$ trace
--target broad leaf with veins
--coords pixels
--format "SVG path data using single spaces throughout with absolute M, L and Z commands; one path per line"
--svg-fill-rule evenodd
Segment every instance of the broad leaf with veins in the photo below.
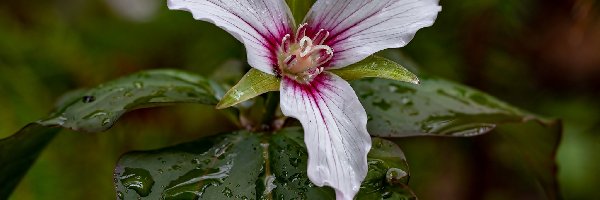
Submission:
M 48 118 L 28 125 L 10 137 L 0 139 L 0 184 L 0 199 L 7 198 L 36 159 L 39 154 L 61 129 L 59 127 L 88 132 L 98 132 L 108 130 L 124 113 L 135 109 L 167 105 L 177 103 L 195 103 L 213 105 L 218 102 L 213 89 L 214 84 L 201 76 L 181 71 L 164 69 L 162 70 L 153 70 L 141 72 L 106 83 L 97 87 L 84 90 L 77 90 L 66 94 L 59 100 L 55 112 Z
M 295 127 L 281 129 L 274 134 L 243 131 L 228 133 L 158 150 L 127 153 L 121 157 L 115 169 L 114 178 L 118 199 L 311 199 L 333 199 L 336 193 L 330 188 L 318 187 L 310 182 L 306 174 L 308 153 L 303 141 L 302 129 Z M 368 156 L 369 169 L 367 177 L 355 199 L 408 199 L 416 197 L 407 186 L 409 175 L 408 166 L 403 153 L 394 143 L 380 138 L 373 138 L 373 148 Z
M 140 108 L 177 103 L 197 103 L 213 105 L 218 102 L 216 95 L 213 88 L 218 87 L 214 83 L 200 76 L 176 70 L 162 69 L 164 70 L 153 70 L 140 72 L 120 79 L 115 80 L 88 90 L 75 91 L 62 100 L 64 104 L 49 118 L 39 121 L 40 124 L 47 126 L 60 126 L 75 130 L 87 132 L 97 132 L 104 131 L 112 127 L 117 119 L 126 112 Z
M 352 86 L 356 89 L 358 95 L 369 116 L 368 129 L 371 135 L 382 137 L 401 137 L 431 135 L 458 136 L 474 136 L 489 132 L 499 124 L 510 123 L 518 123 L 532 120 L 546 123 L 547 121 L 536 116 L 520 110 L 484 93 L 471 88 L 438 78 L 423 78 L 419 86 L 395 81 L 376 79 L 366 79 L 352 82 Z

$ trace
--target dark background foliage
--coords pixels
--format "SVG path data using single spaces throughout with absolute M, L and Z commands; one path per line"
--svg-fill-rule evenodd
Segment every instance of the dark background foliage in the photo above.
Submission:
M 598 153 L 600 149 L 600 140 L 597 129 L 600 125 L 600 28 L 600 5 L 593 0 L 465 0 L 441 2 L 443 9 L 433 27 L 421 30 L 407 48 L 387 53 L 410 61 L 408 68 L 447 78 L 479 89 L 524 109 L 547 116 L 564 119 L 564 135 L 557 154 L 559 184 L 563 196 L 568 199 L 591 199 L 599 197 L 595 190 L 600 183 Z M 167 11 L 166 2 L 159 0 L 34 0 L 30 1 L 3 1 L 0 6 L 0 138 L 8 136 L 30 122 L 46 116 L 59 96 L 72 89 L 91 86 L 141 70 L 167 67 L 187 70 L 226 81 L 235 81 L 237 75 L 221 68 L 247 67 L 243 46 L 223 30 L 207 23 L 194 21 L 188 12 Z M 52 142 L 16 189 L 12 199 L 113 199 L 115 194 L 112 177 L 114 167 L 121 154 L 132 150 L 156 149 L 235 128 L 211 107 L 191 104 L 171 107 L 135 111 L 126 115 L 115 127 L 106 133 L 88 134 L 64 131 Z M 480 176 L 491 152 L 472 153 L 482 149 L 463 139 L 420 138 L 401 141 L 404 146 L 413 177 L 411 185 L 422 199 L 477 199 L 483 192 L 476 187 L 479 183 L 460 182 L 463 176 Z M 429 173 L 432 165 L 438 166 L 435 173 Z M 495 181 L 495 175 L 484 181 Z M 485 136 L 472 140 L 486 140 Z

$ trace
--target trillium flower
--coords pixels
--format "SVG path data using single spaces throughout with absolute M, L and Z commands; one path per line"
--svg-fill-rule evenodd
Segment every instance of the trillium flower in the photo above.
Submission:
M 438 0 L 317 0 L 308 13 L 303 22 L 296 26 L 289 8 L 284 0 L 168 0 L 168 8 L 178 10 L 185 10 L 192 13 L 195 19 L 211 22 L 224 29 L 245 45 L 249 64 L 260 71 L 281 78 L 280 91 L 280 106 L 284 115 L 298 119 L 304 128 L 306 144 L 309 158 L 307 171 L 309 179 L 317 186 L 330 186 L 335 189 L 337 199 L 352 199 L 358 191 L 367 173 L 367 154 L 371 147 L 371 139 L 366 129 L 367 119 L 366 113 L 349 83 L 328 70 L 342 68 L 359 61 L 380 50 L 405 46 L 411 40 L 418 29 L 432 25 L 441 8 L 438 4 Z

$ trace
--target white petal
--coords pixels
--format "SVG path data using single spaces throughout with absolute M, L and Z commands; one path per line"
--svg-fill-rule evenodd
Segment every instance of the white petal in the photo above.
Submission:
M 438 4 L 438 0 L 318 0 L 311 9 L 305 20 L 310 25 L 311 33 L 323 29 L 330 31 L 330 36 L 326 42 L 330 46 L 334 49 L 334 56 L 331 66 L 334 68 L 340 68 L 357 62 L 378 51 L 389 48 L 397 48 L 405 46 L 414 36 L 417 31 L 421 28 L 431 26 L 434 22 L 441 8 Z
M 292 80 L 284 78 L 281 84 L 281 108 L 284 115 L 296 118 L 301 122 L 305 133 L 305 141 L 308 151 L 308 176 L 313 183 L 318 186 L 330 186 L 335 188 L 337 199 L 352 199 L 358 191 L 367 173 L 368 168 L 367 161 L 367 154 L 371 147 L 371 139 L 366 129 L 367 119 L 366 113 L 353 90 L 347 82 L 336 75 L 324 71 L 308 85 L 299 84 Z
M 275 50 L 285 34 L 291 33 L 294 26 L 294 22 L 290 10 L 284 0 L 168 0 L 168 8 L 175 10 L 183 10 L 191 12 L 195 19 L 211 22 L 226 30 L 245 45 L 249 64 L 253 67 L 258 69 L 266 73 L 273 74 L 273 68 L 276 63 Z

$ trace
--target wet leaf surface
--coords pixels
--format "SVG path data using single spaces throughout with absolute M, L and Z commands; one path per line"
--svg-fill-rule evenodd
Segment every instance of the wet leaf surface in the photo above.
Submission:
M 115 185 L 117 189 L 117 197 L 121 199 L 285 199 L 335 199 L 333 189 L 326 187 L 318 187 L 312 184 L 306 175 L 307 153 L 304 143 L 302 128 L 286 128 L 274 134 L 258 133 L 251 133 L 244 131 L 234 132 L 158 150 L 128 153 L 122 156 L 115 169 Z M 406 186 L 408 182 L 408 166 L 402 152 L 394 143 L 378 138 L 373 138 L 373 148 L 368 156 L 369 172 L 357 199 L 387 198 L 392 199 L 406 199 L 415 198 Z M 131 175 L 132 169 L 136 169 L 139 173 Z M 149 194 L 142 192 L 149 190 Z
M 217 86 L 202 77 L 181 71 L 173 70 L 154 70 L 150 71 L 140 72 L 126 77 L 118 79 L 88 90 L 82 90 L 75 94 L 70 94 L 72 100 L 64 106 L 59 108 L 49 119 L 42 120 L 38 123 L 48 126 L 60 126 L 78 131 L 91 132 L 99 132 L 104 131 L 112 127 L 117 119 L 126 112 L 141 108 L 158 106 L 176 103 L 197 103 L 215 105 L 218 101 L 212 88 Z
M 56 111 L 47 119 L 30 124 L 11 136 L 0 140 L 0 195 L 0 199 L 7 198 L 36 159 L 39 154 L 54 137 L 61 127 L 86 132 L 98 132 L 107 130 L 114 124 L 121 115 L 128 111 L 141 108 L 169 105 L 175 103 L 197 103 L 215 105 L 218 101 L 213 92 L 213 84 L 202 77 L 188 73 L 174 70 L 154 70 L 137 73 L 102 85 L 88 90 L 77 90 L 66 94 L 57 101 Z
M 379 79 L 366 79 L 352 82 L 352 84 L 368 114 L 369 120 L 367 125 L 370 134 L 374 136 L 396 138 L 415 136 L 456 136 L 461 137 L 476 136 L 493 132 L 496 143 L 492 143 L 481 146 L 500 149 L 482 149 L 477 151 L 486 152 L 497 152 L 492 162 L 501 162 L 508 169 L 518 167 L 513 173 L 525 176 L 529 179 L 503 183 L 502 189 L 514 190 L 515 182 L 519 182 L 531 191 L 536 191 L 539 198 L 555 199 L 559 197 L 556 176 L 555 155 L 562 132 L 561 121 L 544 119 L 520 110 L 477 90 L 441 79 L 427 78 L 421 80 L 421 84 L 417 85 L 395 81 Z M 441 162 L 433 165 L 443 165 Z M 496 179 L 501 181 L 503 176 Z M 518 195 L 509 198 L 515 199 Z
M 519 110 L 491 96 L 468 87 L 440 79 L 428 78 L 422 80 L 419 85 L 390 80 L 378 79 L 365 79 L 352 82 L 353 87 L 367 112 L 369 118 L 368 125 L 369 133 L 374 136 L 385 137 L 399 137 L 433 135 L 454 136 L 473 136 L 487 133 L 500 124 L 509 123 L 517 123 L 532 120 L 547 121 Z
M 477 185 L 484 189 L 473 189 L 478 190 L 490 189 L 488 192 L 478 192 L 478 194 L 491 193 L 498 191 L 504 191 L 505 197 L 500 199 L 512 199 L 531 195 L 523 192 L 523 187 L 540 199 L 559 199 L 556 175 L 556 168 L 555 156 L 562 133 L 562 127 L 560 121 L 544 119 L 517 109 L 495 98 L 471 88 L 447 81 L 433 78 L 426 78 L 421 80 L 421 85 L 416 85 L 395 81 L 379 79 L 369 79 L 354 81 L 352 85 L 367 112 L 369 119 L 367 126 L 370 134 L 374 136 L 399 138 L 413 136 L 456 136 L 463 137 L 480 135 L 491 132 L 494 139 L 481 146 L 487 149 L 473 150 L 477 152 L 491 152 L 495 154 L 487 156 L 492 160 L 476 161 L 478 163 L 502 162 L 500 173 L 497 169 L 480 169 L 490 171 L 485 173 L 498 175 L 488 180 L 503 180 L 492 183 L 487 186 Z M 474 174 L 473 180 L 479 181 L 478 174 Z M 445 166 L 443 162 L 430 165 Z M 438 179 L 446 175 L 441 174 L 433 178 Z M 429 157 L 427 154 L 413 157 Z M 438 169 L 444 173 L 448 172 L 444 169 Z M 433 199 L 446 197 L 438 196 Z
M 59 131 L 59 128 L 46 127 L 36 123 L 31 123 L 12 136 L 1 140 L 0 141 L 0 199 L 7 199 L 13 190 L 17 185 L 45 147 Z
M 533 177 L 529 186 L 532 191 L 536 191 L 541 198 L 539 199 L 561 199 L 557 178 L 556 178 L 558 167 L 556 164 L 556 155 L 558 147 L 562 137 L 563 127 L 561 121 L 552 121 L 543 123 L 533 120 L 522 123 L 515 123 L 501 124 L 494 130 L 492 139 L 487 142 L 491 145 L 485 145 L 489 150 L 490 157 L 500 163 L 504 168 L 513 170 L 517 173 L 522 173 L 522 177 Z M 505 180 L 504 185 L 519 185 L 513 180 Z M 497 180 L 503 180 L 500 176 Z
M 397 145 L 390 141 L 379 138 L 374 138 L 372 142 L 373 146 L 368 155 L 369 171 L 361 187 L 361 189 L 357 195 L 357 199 L 364 199 L 368 200 L 373 199 L 417 199 L 415 195 L 408 186 L 409 178 L 410 176 L 407 162 L 403 152 Z
M 211 138 L 156 151 L 132 153 L 124 156 L 115 170 L 115 183 L 118 189 L 117 198 L 144 198 L 187 199 L 205 195 L 212 198 L 269 199 L 308 199 L 333 198 L 333 191 L 328 188 L 321 188 L 313 186 L 306 176 L 306 153 L 301 130 L 292 128 L 273 135 L 265 134 L 253 134 L 243 131 Z M 515 156 L 526 160 L 523 169 L 532 169 L 533 176 L 549 196 L 555 194 L 555 167 L 553 157 L 560 134 L 560 126 L 521 111 L 485 94 L 461 85 L 438 79 L 424 79 L 420 85 L 380 79 L 367 79 L 353 82 L 353 86 L 369 115 L 368 129 L 373 136 L 396 137 L 432 135 L 459 136 L 474 136 L 514 124 L 507 136 L 525 152 L 516 151 Z M 29 125 L 13 136 L 0 141 L 0 163 L 10 163 L 0 167 L 2 186 L 0 197 L 7 196 L 34 161 L 39 153 L 54 136 L 61 126 L 79 131 L 96 132 L 107 130 L 126 111 L 147 107 L 167 105 L 173 103 L 188 103 L 217 104 L 214 90 L 215 85 L 201 77 L 173 70 L 158 70 L 138 73 L 88 90 L 79 90 L 70 93 L 60 100 L 57 111 L 48 119 Z M 416 197 L 407 186 L 408 176 L 408 167 L 400 149 L 388 141 L 374 138 L 373 147 L 369 155 L 369 172 L 358 195 L 359 199 L 387 198 L 392 199 L 411 199 Z M 536 133 L 524 134 L 529 128 L 520 124 L 532 124 L 540 126 Z M 539 143 L 528 145 L 521 142 L 538 139 Z M 20 162 L 10 162 L 20 158 Z
M 562 199 L 556 178 L 557 168 L 555 157 L 557 147 L 561 138 L 562 128 L 558 121 L 545 124 L 534 120 L 521 123 L 513 123 L 501 124 L 489 133 L 478 137 L 462 138 L 430 137 L 417 137 L 393 138 L 394 142 L 401 146 L 410 159 L 411 167 L 411 185 L 419 197 L 425 199 L 444 199 L 449 196 L 467 199 Z M 439 185 L 444 185 L 445 191 L 439 191 Z

